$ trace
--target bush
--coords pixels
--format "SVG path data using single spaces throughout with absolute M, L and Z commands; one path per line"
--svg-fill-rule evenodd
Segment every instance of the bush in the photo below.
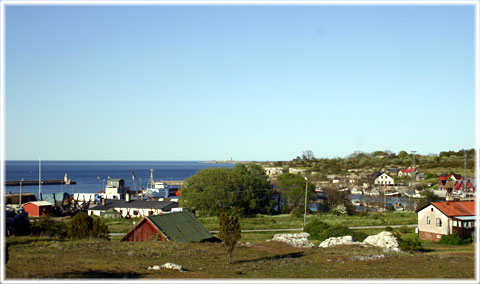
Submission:
M 319 235 L 318 240 L 323 241 L 329 238 L 334 237 L 340 237 L 349 235 L 353 237 L 354 232 L 346 227 L 342 226 L 334 226 L 330 227 L 325 230 Z
M 439 243 L 441 244 L 452 245 L 463 245 L 471 243 L 472 239 L 470 238 L 462 239 L 459 235 L 454 233 L 455 234 L 447 235 L 443 235 Z
M 354 240 L 354 241 L 361 242 L 369 236 L 367 233 L 356 231 L 352 231 L 352 236 Z
M 408 233 L 408 229 L 409 230 L 407 226 L 403 225 L 404 226 L 399 227 L 398 231 L 402 233 Z
M 108 228 L 105 223 L 100 221 L 98 217 L 93 218 L 85 213 L 79 213 L 73 218 L 69 225 L 68 232 L 68 236 L 73 239 L 92 238 L 99 238 L 108 239 L 108 235 L 109 233 Z
M 310 234 L 310 238 L 313 239 L 318 239 L 323 231 L 329 228 L 329 225 L 317 219 L 306 224 L 304 231 Z
M 394 232 L 393 234 L 396 238 L 400 247 L 398 248 L 404 251 L 419 251 L 423 249 L 422 244 L 417 235 L 416 235 L 409 237 L 403 236 L 398 232 Z
M 389 226 L 388 225 L 385 229 L 385 231 L 390 232 L 394 231 L 393 230 L 393 228 Z
M 38 236 L 42 236 L 57 237 L 64 238 L 68 235 L 67 230 L 67 225 L 63 222 L 57 222 L 53 221 L 49 214 L 48 216 L 38 218 L 32 223 L 31 232 L 34 235 Z

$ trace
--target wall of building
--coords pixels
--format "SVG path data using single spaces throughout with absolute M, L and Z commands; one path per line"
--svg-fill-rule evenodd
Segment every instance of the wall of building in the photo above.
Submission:
M 440 235 L 446 235 L 450 234 L 451 230 L 451 223 L 448 217 L 432 205 L 430 205 L 419 212 L 418 213 L 418 228 L 419 232 L 425 232 L 424 235 L 428 232 L 433 234 Z M 442 223 L 441 227 L 437 226 L 437 218 L 441 218 L 440 219 Z M 430 217 L 430 224 L 427 224 L 428 217 Z M 421 238 L 420 233 L 419 236 Z

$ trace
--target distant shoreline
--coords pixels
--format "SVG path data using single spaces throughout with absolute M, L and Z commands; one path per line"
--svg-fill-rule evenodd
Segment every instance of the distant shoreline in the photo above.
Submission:
M 221 161 L 217 161 L 213 160 L 215 161 L 202 161 L 198 163 L 209 164 L 226 164 L 249 163 L 249 161 L 239 161 L 229 160 Z

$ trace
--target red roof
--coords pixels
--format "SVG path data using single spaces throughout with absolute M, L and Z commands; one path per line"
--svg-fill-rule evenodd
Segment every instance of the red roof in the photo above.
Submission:
M 445 180 L 449 179 L 451 175 L 449 174 L 444 174 L 440 175 L 439 179 L 441 180 Z
M 401 170 L 401 172 L 406 173 L 412 173 L 417 170 L 415 169 L 417 168 L 412 168 L 410 167 L 404 170 Z
M 475 206 L 475 202 L 473 201 L 450 201 L 448 202 L 432 202 L 431 204 L 434 206 L 443 213 L 448 216 L 471 216 L 476 214 Z

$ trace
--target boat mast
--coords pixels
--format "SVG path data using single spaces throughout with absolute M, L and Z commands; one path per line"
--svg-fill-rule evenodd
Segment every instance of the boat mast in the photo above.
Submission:
M 153 189 L 154 180 L 153 179 L 153 169 L 150 169 L 151 173 L 150 178 L 150 189 Z
M 41 196 L 41 156 L 39 156 L 39 190 L 38 197 L 40 200 Z

